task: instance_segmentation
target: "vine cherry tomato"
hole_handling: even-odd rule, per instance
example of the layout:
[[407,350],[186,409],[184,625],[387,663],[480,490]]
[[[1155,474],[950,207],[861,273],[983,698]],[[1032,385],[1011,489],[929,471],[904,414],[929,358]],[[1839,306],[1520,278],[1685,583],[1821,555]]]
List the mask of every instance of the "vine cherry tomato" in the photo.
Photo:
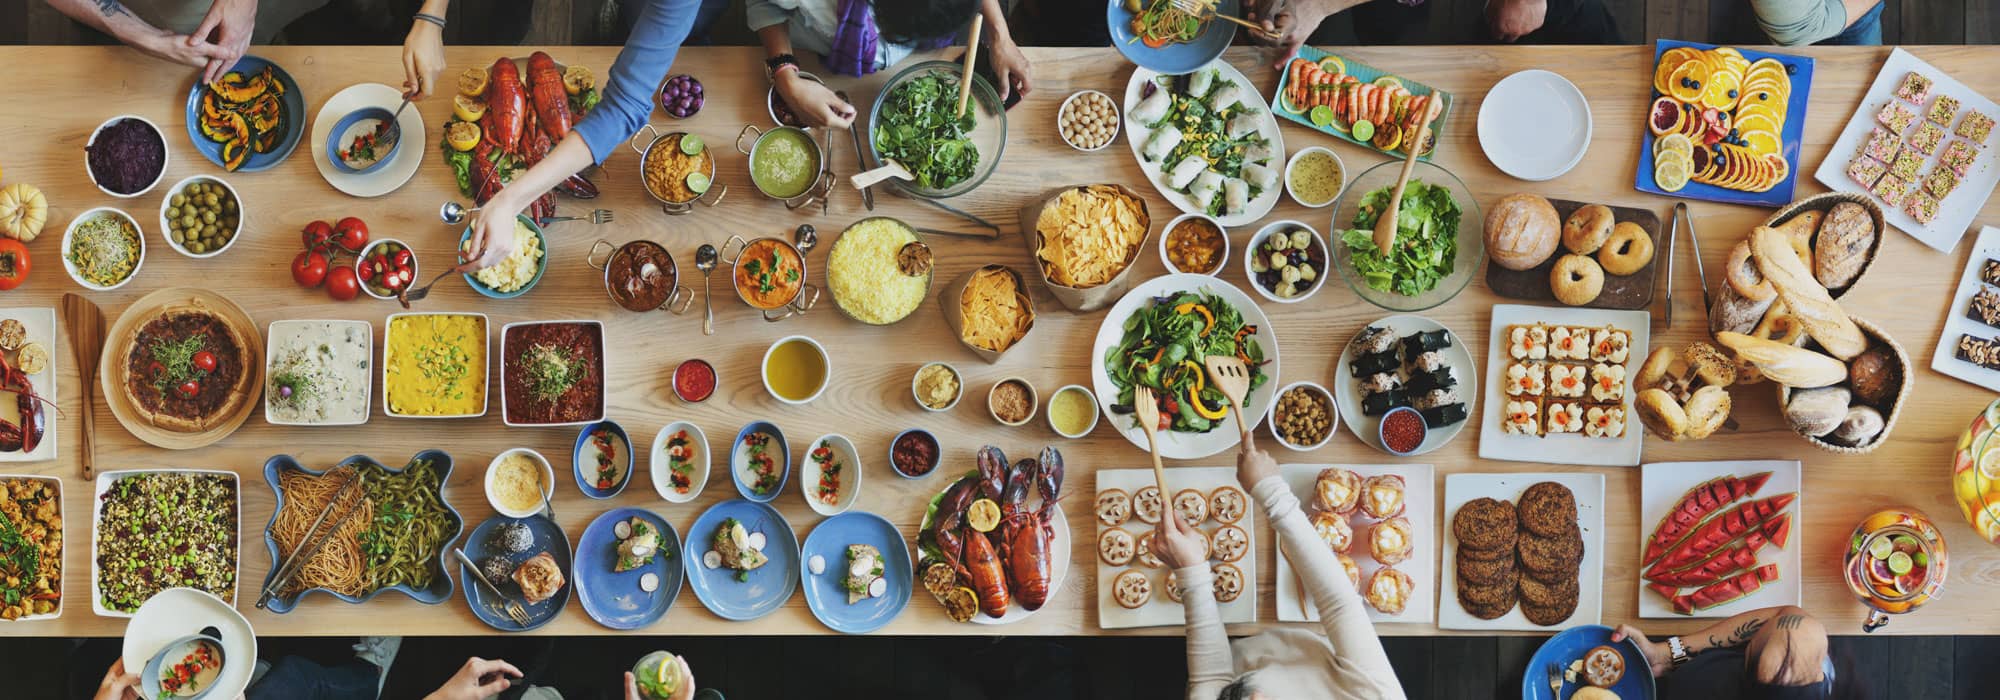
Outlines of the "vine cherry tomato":
[[292,272],[295,282],[303,287],[310,288],[318,287],[326,278],[328,274],[328,262],[326,257],[316,249],[308,249],[298,254],[292,264]]
[[217,366],[217,359],[215,355],[208,351],[199,351],[193,357],[193,363],[196,368],[206,372],[213,372]]
[[361,219],[354,217],[346,217],[339,220],[334,227],[334,232],[339,245],[350,252],[358,253],[368,244],[370,236],[367,226]]
[[354,269],[350,267],[340,267],[334,269],[328,274],[326,286],[330,296],[334,299],[340,301],[352,300],[358,295],[360,282]]
[[312,221],[305,226],[302,231],[302,245],[309,250],[321,249],[327,246],[334,235],[334,229],[324,221]]
[[179,391],[185,396],[192,397],[198,394],[201,388],[199,382],[194,380],[190,380],[179,385]]

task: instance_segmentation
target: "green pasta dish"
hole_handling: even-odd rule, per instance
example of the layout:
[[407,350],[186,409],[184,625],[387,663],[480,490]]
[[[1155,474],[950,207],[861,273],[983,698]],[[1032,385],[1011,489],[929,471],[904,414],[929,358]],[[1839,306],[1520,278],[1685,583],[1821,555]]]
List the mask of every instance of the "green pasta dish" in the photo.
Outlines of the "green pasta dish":
[[[282,502],[266,533],[276,562],[290,561],[296,554],[309,553],[310,558],[296,563],[297,572],[279,586],[276,594],[288,597],[307,590],[325,590],[352,601],[386,588],[405,587],[423,600],[435,584],[448,591],[441,572],[440,555],[447,543],[456,537],[462,523],[440,498],[444,473],[436,460],[420,455],[401,470],[391,470],[370,460],[356,459],[317,475],[289,463],[278,468],[274,485]],[[358,477],[359,487],[349,486]]]

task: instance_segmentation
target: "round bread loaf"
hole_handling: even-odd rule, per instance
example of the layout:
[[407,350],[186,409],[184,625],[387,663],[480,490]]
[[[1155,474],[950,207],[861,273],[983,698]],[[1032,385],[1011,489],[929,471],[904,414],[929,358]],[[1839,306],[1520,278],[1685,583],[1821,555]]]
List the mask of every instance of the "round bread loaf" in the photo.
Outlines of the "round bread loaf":
[[1561,241],[1562,224],[1553,206],[1542,196],[1518,192],[1505,198],[1488,210],[1484,225],[1485,244],[1490,259],[1505,268],[1518,271],[1532,269],[1548,259]]

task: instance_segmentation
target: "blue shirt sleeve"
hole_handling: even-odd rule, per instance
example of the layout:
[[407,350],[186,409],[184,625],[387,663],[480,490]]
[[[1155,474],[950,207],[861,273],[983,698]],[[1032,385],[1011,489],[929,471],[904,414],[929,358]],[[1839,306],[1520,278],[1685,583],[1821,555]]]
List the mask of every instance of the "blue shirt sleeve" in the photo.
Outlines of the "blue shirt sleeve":
[[653,108],[652,94],[670,70],[679,49],[691,30],[700,8],[700,0],[649,0],[641,11],[626,43],[613,63],[600,103],[574,127],[588,147],[595,162],[601,164],[613,154],[616,148],[645,125]]

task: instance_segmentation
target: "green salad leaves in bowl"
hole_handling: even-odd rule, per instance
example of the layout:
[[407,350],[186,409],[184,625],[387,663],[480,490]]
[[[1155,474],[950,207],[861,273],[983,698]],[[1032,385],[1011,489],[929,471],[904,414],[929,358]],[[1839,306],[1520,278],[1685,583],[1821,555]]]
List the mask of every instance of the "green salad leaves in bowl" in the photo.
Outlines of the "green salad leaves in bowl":
[[893,158],[913,174],[914,181],[888,181],[918,197],[945,198],[961,195],[979,186],[991,175],[1000,160],[1006,137],[1006,114],[998,95],[987,81],[975,74],[965,116],[957,116],[957,103],[962,66],[952,61],[925,61],[909,66],[890,79],[878,94],[869,116],[867,142],[873,165],[878,166]]
[[1333,247],[1335,266],[1356,295],[1384,309],[1407,312],[1428,309],[1449,301],[1468,285],[1484,256],[1480,214],[1477,202],[1463,182],[1444,168],[1425,162],[1417,162],[1404,193],[1398,217],[1396,240],[1387,255],[1373,241],[1374,228],[1388,202],[1403,163],[1391,160],[1361,173],[1343,193],[1331,227],[1339,233]]

